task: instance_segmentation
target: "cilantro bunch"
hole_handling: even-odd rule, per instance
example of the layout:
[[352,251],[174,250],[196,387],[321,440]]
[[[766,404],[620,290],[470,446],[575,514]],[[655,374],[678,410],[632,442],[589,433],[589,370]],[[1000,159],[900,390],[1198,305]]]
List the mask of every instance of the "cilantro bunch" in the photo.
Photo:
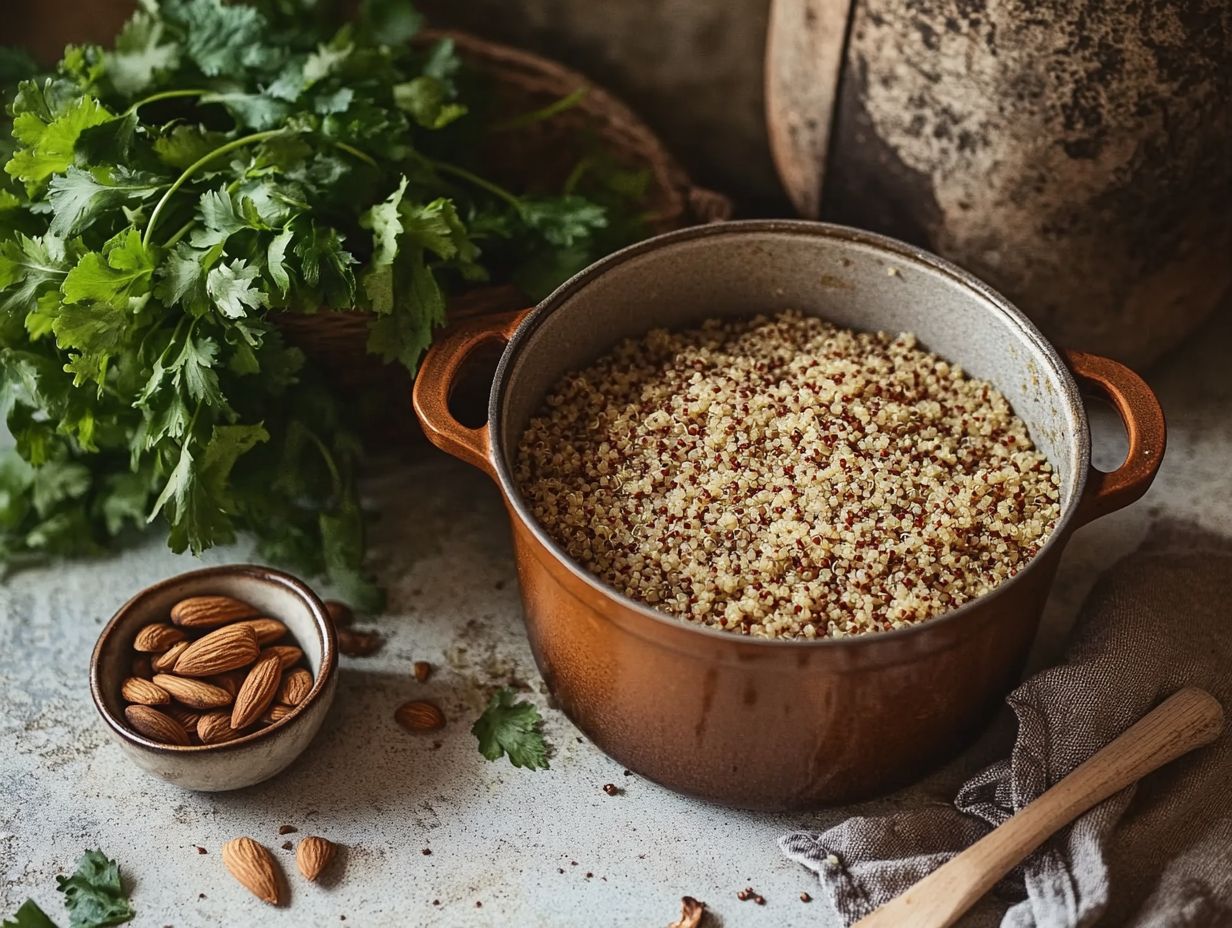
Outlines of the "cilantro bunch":
[[[313,0],[275,0],[252,6],[209,0],[144,0],[111,47],[70,46],[52,76],[27,75],[6,98],[12,133],[0,146],[0,408],[16,447],[0,454],[0,564],[100,550],[119,535],[161,519],[173,550],[198,552],[252,531],[267,558],[330,577],[346,596],[371,604],[375,588],[363,571],[364,521],[355,483],[362,450],[342,405],[274,324],[273,313],[363,310],[372,314],[368,347],[376,362],[399,362],[412,372],[443,316],[448,291],[487,280],[519,282],[534,297],[637,233],[638,178],[594,170],[594,157],[582,161],[564,191],[530,197],[488,180],[477,154],[494,132],[519,131],[536,113],[498,123],[482,80],[467,73],[450,42],[411,44],[420,19],[404,2],[371,0],[355,22],[333,29],[328,9]],[[0,53],[0,80],[32,69],[23,55]]]

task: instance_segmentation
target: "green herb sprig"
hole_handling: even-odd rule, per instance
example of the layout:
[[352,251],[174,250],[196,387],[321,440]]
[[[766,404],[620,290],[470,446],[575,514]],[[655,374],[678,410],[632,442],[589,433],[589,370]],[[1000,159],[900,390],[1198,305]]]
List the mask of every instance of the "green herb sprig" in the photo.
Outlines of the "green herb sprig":
[[367,343],[375,362],[395,362],[412,371],[444,317],[448,292],[485,281],[517,281],[535,298],[601,254],[639,235],[639,179],[630,172],[594,170],[595,157],[585,157],[564,190],[548,196],[508,190],[485,175],[475,140],[514,131],[576,103],[577,94],[525,116],[496,120],[482,81],[466,71],[451,42],[411,44],[421,20],[407,4],[389,0],[364,4],[359,19],[334,29],[325,6],[308,0],[269,0],[256,6],[210,0],[145,0],[110,48],[70,46],[52,76],[34,76],[24,55],[0,53],[0,79],[26,76],[6,98],[12,128],[0,152],[0,408],[16,447],[0,454],[0,565],[98,551],[123,534],[161,520],[173,550],[197,552],[253,532],[265,557],[331,579],[341,594],[370,607],[380,598],[364,567],[364,518],[356,483],[362,450],[344,406],[274,324],[275,313],[363,310],[373,314]]

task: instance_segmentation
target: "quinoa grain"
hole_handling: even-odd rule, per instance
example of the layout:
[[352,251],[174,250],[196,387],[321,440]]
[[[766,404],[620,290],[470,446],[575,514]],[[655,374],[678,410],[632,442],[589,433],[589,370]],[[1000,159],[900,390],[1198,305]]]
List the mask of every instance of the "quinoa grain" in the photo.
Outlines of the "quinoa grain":
[[516,479],[535,517],[571,557],[618,590],[679,618],[749,636],[793,638],[839,637],[904,627],[943,613],[994,588],[1022,568],[1044,543],[1059,517],[1059,479],[1003,396],[992,385],[919,348],[910,334],[857,333],[790,310],[772,317],[709,321],[685,332],[654,331],[626,342],[585,370],[562,377],[518,443]]

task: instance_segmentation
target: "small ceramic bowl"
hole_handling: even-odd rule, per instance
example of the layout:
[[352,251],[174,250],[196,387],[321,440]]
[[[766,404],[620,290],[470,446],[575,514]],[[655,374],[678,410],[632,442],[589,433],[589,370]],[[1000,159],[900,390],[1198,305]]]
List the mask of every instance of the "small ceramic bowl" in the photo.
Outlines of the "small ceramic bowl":
[[[142,590],[119,609],[104,628],[91,656],[90,683],[93,699],[113,738],[142,769],[185,789],[212,791],[234,790],[266,780],[284,769],[304,751],[319,729],[334,698],[337,680],[337,646],[333,625],[322,602],[305,583],[283,572],[255,565],[228,565],[197,570],[172,577]],[[120,688],[129,671],[136,634],[146,624],[167,621],[171,606],[186,597],[214,594],[227,595],[251,604],[263,614],[280,619],[295,638],[315,679],[309,695],[288,716],[251,734],[215,745],[179,746],[160,743],[140,734],[127,725]]]

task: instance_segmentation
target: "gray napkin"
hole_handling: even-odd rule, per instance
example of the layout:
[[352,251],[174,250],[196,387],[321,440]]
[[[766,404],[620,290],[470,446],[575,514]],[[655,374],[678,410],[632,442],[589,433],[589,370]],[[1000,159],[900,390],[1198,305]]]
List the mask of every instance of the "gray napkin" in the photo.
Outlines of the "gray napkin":
[[[1204,534],[1172,531],[1165,549],[1140,550],[1109,570],[1083,607],[1064,662],[1025,681],[1006,699],[1017,717],[1018,731],[1010,759],[995,763],[962,786],[953,804],[939,804],[878,818],[854,817],[821,834],[793,833],[779,840],[784,854],[814,871],[839,914],[848,925],[894,897],[1027,804],[1181,686],[1204,687],[1232,711],[1232,545]],[[1076,928],[1097,923],[1120,926],[1232,926],[1232,735],[1225,732],[1215,743],[1170,764],[1091,810],[1029,858],[999,889],[1016,899],[1003,916],[1001,928]]]

